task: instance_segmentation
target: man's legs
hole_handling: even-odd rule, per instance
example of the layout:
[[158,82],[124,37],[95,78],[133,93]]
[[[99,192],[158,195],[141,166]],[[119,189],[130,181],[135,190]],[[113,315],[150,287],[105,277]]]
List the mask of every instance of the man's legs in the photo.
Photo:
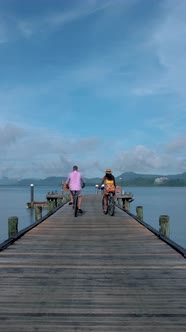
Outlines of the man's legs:
[[73,196],[71,190],[70,193],[70,200],[69,205],[72,205],[73,203]]

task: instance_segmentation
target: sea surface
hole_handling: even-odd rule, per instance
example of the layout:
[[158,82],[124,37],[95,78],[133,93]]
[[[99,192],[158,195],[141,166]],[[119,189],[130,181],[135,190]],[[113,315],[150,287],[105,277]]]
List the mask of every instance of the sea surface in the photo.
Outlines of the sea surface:
[[[143,206],[143,220],[154,228],[159,230],[159,215],[168,215],[170,219],[170,239],[172,240],[184,248],[186,248],[186,187],[127,187],[122,189],[126,192],[132,192],[134,196],[134,200],[130,205],[130,212],[136,215],[136,206]],[[26,203],[31,200],[31,187],[29,186],[22,187],[8,186],[0,186],[0,244],[8,238],[8,218],[14,216],[18,216],[19,231],[24,228],[35,222],[35,214],[33,210],[26,207]],[[61,193],[61,187],[54,187],[54,188],[43,186],[34,186],[34,201],[45,201],[47,192],[56,192]],[[90,194],[95,193],[95,187],[85,187],[83,191],[86,194]],[[47,209],[43,209],[42,216],[47,213]]]

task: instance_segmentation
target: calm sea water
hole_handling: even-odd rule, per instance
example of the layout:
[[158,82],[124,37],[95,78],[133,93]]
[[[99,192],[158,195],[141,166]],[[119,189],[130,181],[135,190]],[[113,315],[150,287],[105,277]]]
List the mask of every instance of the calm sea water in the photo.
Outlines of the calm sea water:
[[[170,239],[174,241],[186,249],[186,215],[185,211],[186,197],[186,187],[128,187],[123,189],[127,192],[132,192],[134,196],[134,200],[131,204],[130,211],[136,215],[136,206],[143,206],[143,220],[156,229],[159,230],[159,216],[166,213],[170,218]],[[8,238],[8,218],[12,216],[17,216],[19,221],[19,230],[23,229],[35,221],[35,215],[33,210],[26,208],[26,203],[30,201],[31,192],[30,187],[18,187],[0,186],[0,243]],[[61,187],[50,188],[44,186],[40,187],[34,186],[34,201],[46,201],[46,193],[57,190],[61,194]],[[83,192],[87,194],[95,193],[95,187],[86,187]],[[43,209],[43,215],[48,211]]]

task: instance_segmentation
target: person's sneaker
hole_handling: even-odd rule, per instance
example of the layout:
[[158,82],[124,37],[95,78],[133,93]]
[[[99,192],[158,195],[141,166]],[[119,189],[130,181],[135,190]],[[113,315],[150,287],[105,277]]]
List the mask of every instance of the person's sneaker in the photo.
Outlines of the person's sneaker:
[[79,214],[80,213],[82,213],[84,212],[80,209],[78,209]]
[[72,205],[74,203],[70,202],[69,201],[69,205]]

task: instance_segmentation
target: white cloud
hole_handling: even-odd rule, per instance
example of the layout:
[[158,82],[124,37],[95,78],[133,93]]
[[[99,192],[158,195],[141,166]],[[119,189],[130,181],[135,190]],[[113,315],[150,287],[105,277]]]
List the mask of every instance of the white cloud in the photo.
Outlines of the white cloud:
[[148,172],[154,169],[159,169],[161,165],[161,160],[160,156],[158,156],[156,152],[144,146],[140,145],[130,149],[131,150],[121,152],[120,157],[120,161],[119,166],[120,164],[120,170],[124,170],[137,172]]
[[[47,6],[43,6],[43,12],[33,17],[25,16],[23,19],[16,11],[15,13],[11,7],[11,14],[2,11],[0,17],[1,21],[0,30],[0,43],[10,42],[16,39],[22,38],[22,37],[27,39],[36,35],[36,36],[40,33],[47,32],[51,31],[57,27],[72,23],[100,11],[103,11],[107,8],[114,5],[116,1],[110,0],[111,1],[105,0],[100,1],[94,0],[89,1],[85,0],[80,0],[82,1],[73,2],[73,8],[69,7],[58,7],[58,10],[51,8],[49,12]],[[6,19],[3,18],[6,17]]]
[[172,141],[167,144],[165,148],[168,153],[176,155],[177,154],[183,154],[185,157],[186,159],[186,136],[182,136],[180,137],[176,137],[175,140]]
[[12,124],[7,124],[4,126],[0,126],[0,150],[4,150],[14,145],[15,146],[25,135],[25,131],[23,128],[19,128]]
[[121,152],[117,159],[119,161],[115,164],[118,164],[117,171],[118,172],[132,171],[137,173],[162,174],[160,175],[167,174],[175,173],[180,173],[185,171],[186,162],[186,158],[185,154],[182,156],[177,156],[179,150],[183,152],[185,145],[182,139],[179,143],[175,141],[169,146],[162,144],[162,146],[157,146],[153,149],[146,146],[139,145],[133,148]]
[[0,146],[1,151],[6,151],[2,156],[0,166],[0,176],[7,176],[11,178],[20,177],[35,177],[44,178],[48,176],[65,176],[71,169],[74,164],[78,164],[86,177],[102,176],[106,167],[111,167],[116,176],[126,171],[133,171],[139,173],[147,173],[164,174],[185,171],[186,164],[185,147],[185,137],[176,137],[172,143],[158,147],[150,148],[143,145],[137,145],[127,149],[123,147],[119,154],[116,150],[108,160],[109,150],[106,146],[116,146],[114,140],[107,141],[107,145],[103,140],[97,138],[91,137],[83,139],[67,136],[63,137],[60,133],[53,132],[49,130],[27,130],[9,125],[0,128],[1,135]]
[[162,12],[153,30],[148,42],[146,42],[146,46],[153,52],[159,62],[159,69],[157,68],[159,74],[159,78],[156,76],[149,78],[147,82],[148,86],[144,84],[141,91],[145,92],[154,91],[155,94],[160,93],[175,93],[175,96],[182,97],[185,101],[186,89],[186,79],[184,73],[184,69],[186,65],[186,49],[185,45],[186,33],[186,27],[185,23],[186,17],[186,2],[178,0],[173,1],[171,0],[166,0],[161,3]]
[[5,175],[12,178],[19,177],[31,177],[31,176],[43,178],[50,175],[54,175],[63,176],[71,170],[73,164],[82,164],[82,169],[85,169],[85,164],[94,164],[95,152],[101,148],[101,142],[98,138],[90,137],[84,139],[76,137],[64,136],[59,133],[44,129],[24,129],[11,125],[6,125],[0,128],[0,148],[1,152],[0,177]]
[[[23,18],[10,16],[0,23],[0,43],[22,38],[39,37],[45,35],[47,41],[48,33],[55,33],[57,27],[63,33],[65,29],[73,28],[73,23],[81,20],[95,13],[96,20],[92,26],[95,30],[88,30],[88,36],[96,36],[89,50],[83,44],[80,60],[70,60],[70,66],[63,66],[63,62],[44,63],[45,69],[52,67],[51,71],[48,75],[43,68],[38,68],[37,74],[39,78],[25,83],[14,79],[5,86],[3,80],[0,95],[1,110],[0,149],[3,154],[0,166],[0,176],[5,174],[10,177],[20,176],[27,177],[33,176],[44,177],[51,175],[65,175],[76,162],[88,177],[101,176],[108,164],[116,174],[126,171],[158,173],[177,172],[185,171],[186,161],[184,152],[185,148],[186,95],[184,70],[186,66],[186,49],[185,45],[186,29],[185,21],[186,11],[186,2],[177,0],[171,1],[162,1],[160,15],[150,21],[151,27],[147,26],[140,28],[136,22],[135,30],[129,29],[131,33],[127,41],[122,33],[120,39],[118,27],[113,24],[121,16],[125,17],[127,6],[132,6],[138,0],[130,1],[103,1],[85,0],[77,3],[73,9],[69,8],[62,12],[54,10],[48,11],[44,9],[41,16]],[[105,139],[105,133],[111,129],[105,127],[105,120],[102,124],[104,133],[95,134],[96,128],[92,126],[90,118],[94,120],[94,124],[107,114],[107,108],[102,106],[104,101],[112,106],[112,112],[113,122],[111,128],[112,134]],[[87,122],[81,125],[91,129],[84,139],[76,133],[70,133],[71,118],[76,120],[83,107]],[[75,105],[76,95],[80,89],[84,99],[88,100],[87,95],[91,95],[90,102],[94,104],[95,114],[89,113],[89,107],[81,101],[79,105]],[[150,105],[159,101],[160,108],[151,112],[151,106],[147,110],[146,99]],[[139,38],[134,45],[135,31],[140,30]],[[128,27],[133,27],[134,22],[132,18],[128,17]],[[95,42],[99,37],[99,31],[101,35],[99,48]],[[108,37],[108,43],[103,43],[104,36]],[[108,162],[108,148],[111,153],[111,158]],[[117,129],[118,125],[123,132],[118,134]],[[56,131],[60,129],[63,134]],[[109,25],[110,31],[106,32]],[[48,44],[42,44],[45,48]],[[34,66],[30,69],[36,70]],[[101,106],[97,104],[98,99]]]

